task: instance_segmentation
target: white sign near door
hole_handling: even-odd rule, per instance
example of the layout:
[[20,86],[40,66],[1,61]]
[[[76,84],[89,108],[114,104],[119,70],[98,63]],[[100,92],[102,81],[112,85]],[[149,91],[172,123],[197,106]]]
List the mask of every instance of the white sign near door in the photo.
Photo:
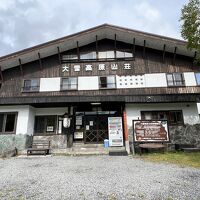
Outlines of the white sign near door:
[[123,130],[122,121],[122,117],[108,117],[108,124],[109,140],[109,146],[123,146]]

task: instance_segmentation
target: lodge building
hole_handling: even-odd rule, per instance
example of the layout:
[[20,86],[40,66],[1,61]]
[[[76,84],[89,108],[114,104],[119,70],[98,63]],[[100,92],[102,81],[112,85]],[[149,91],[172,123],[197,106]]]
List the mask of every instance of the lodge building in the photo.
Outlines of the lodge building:
[[[109,139],[111,146],[124,146],[128,152],[133,148],[133,120],[167,120],[169,128],[169,135],[172,143],[184,140],[189,143],[193,142],[196,146],[200,145],[199,135],[191,135],[185,139],[184,126],[199,124],[197,105],[200,99],[200,67],[194,63],[196,53],[192,50],[188,50],[184,41],[134,30],[107,24],[104,24],[87,30],[7,55],[0,58],[0,137],[9,137],[38,138],[47,138],[51,140],[53,148],[70,148],[76,143],[86,144],[91,143],[103,143],[104,139]],[[121,133],[117,136],[109,137],[109,120],[118,119],[117,126]],[[68,128],[63,127],[63,121],[65,114],[70,120]],[[181,131],[176,138],[176,130]]]

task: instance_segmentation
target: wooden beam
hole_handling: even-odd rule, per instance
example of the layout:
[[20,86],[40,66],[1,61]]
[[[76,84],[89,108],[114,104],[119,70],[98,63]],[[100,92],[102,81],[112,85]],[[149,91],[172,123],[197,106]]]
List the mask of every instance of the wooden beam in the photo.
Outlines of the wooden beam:
[[173,61],[173,65],[175,65],[175,61],[176,57],[177,48],[176,46],[174,50]]
[[60,49],[58,45],[57,49],[58,55],[59,64],[61,65],[62,61],[61,63],[61,58]]
[[43,69],[41,57],[40,53],[38,51],[38,55],[40,67],[41,71]]
[[1,80],[3,83],[4,78],[3,80],[3,75],[2,70],[0,65],[0,74]]
[[96,57],[98,60],[98,36],[96,34]]
[[146,54],[146,40],[144,40],[143,53],[143,58],[145,58]]
[[163,49],[162,61],[164,64],[165,60],[165,56],[166,48],[166,44],[164,44]]
[[78,59],[80,62],[80,55],[79,46],[79,42],[77,40],[77,53]]
[[117,35],[115,33],[114,46],[114,56],[116,60],[116,56],[117,44]]
[[19,62],[20,70],[22,77],[24,75],[23,70],[23,68],[22,63],[20,57],[18,60]]
[[195,51],[192,64],[192,67],[194,67],[196,58],[197,56],[197,51]]

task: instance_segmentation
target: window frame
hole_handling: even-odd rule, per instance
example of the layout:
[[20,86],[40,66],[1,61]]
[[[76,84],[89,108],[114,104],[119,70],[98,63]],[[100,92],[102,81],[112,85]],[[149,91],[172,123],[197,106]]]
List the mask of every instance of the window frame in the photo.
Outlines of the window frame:
[[[116,76],[114,75],[110,75],[106,76],[99,76],[99,89],[101,90],[110,89],[108,90],[117,89]],[[108,77],[114,77],[114,80],[115,82],[111,84],[114,84],[115,87],[110,88],[106,87],[101,87],[102,83],[101,85],[101,78],[106,78],[106,82]],[[106,83],[107,85],[109,84],[107,83]]]
[[[3,120],[2,127],[2,131],[0,130],[1,131],[0,134],[0,135],[15,134],[16,134],[17,121],[18,117],[18,112],[0,112],[0,114],[3,114]],[[14,114],[15,115],[14,128],[12,132],[8,132],[8,130],[6,133],[5,128],[6,130],[7,115],[9,115],[10,114]]]
[[[144,110],[140,111],[141,116],[141,120],[146,120],[144,114],[145,113],[151,113],[152,116],[153,116],[152,112],[153,114],[154,112],[154,117],[156,112],[158,116],[159,113],[165,113],[165,114],[167,117],[167,119],[150,119],[150,121],[159,120],[157,121],[162,120],[166,120],[168,121],[168,125],[172,126],[176,125],[174,126],[184,125],[184,120],[183,111],[181,110]],[[172,120],[170,120],[170,113],[179,113],[177,112],[181,113],[181,121],[179,122],[172,122]],[[177,119],[177,116],[176,117]]]
[[[46,136],[51,135],[55,135],[59,134],[56,132],[58,132],[57,127],[58,129],[58,115],[36,115],[34,119],[34,133],[32,134],[37,135]],[[44,117],[43,132],[40,132],[36,131],[36,117]],[[55,127],[53,127],[53,131],[47,131],[47,118],[51,116],[52,118],[52,116],[55,117],[55,121],[54,124],[55,122]]]
[[[23,79],[22,86],[22,92],[39,92],[40,88],[40,78],[32,78],[30,79]],[[38,82],[38,85],[36,86],[32,86],[31,84],[30,89],[31,90],[24,89],[26,88],[25,85],[25,81],[31,81],[31,82],[35,80],[39,81]],[[35,87],[37,87],[37,90],[32,89]]]
[[[185,83],[184,74],[182,73],[166,73],[167,86],[170,87],[184,87],[185,85]],[[179,74],[181,77],[181,81],[181,85],[177,85],[178,82],[180,82],[180,81],[177,81],[175,77],[177,74]],[[173,85],[170,85],[169,82],[170,82],[168,78],[169,75],[173,76],[172,77],[172,81]]]
[[[77,91],[78,89],[78,77],[62,77],[60,81],[61,81],[60,84],[60,91]],[[76,85],[76,88],[72,88],[70,89],[71,88],[66,89],[68,88],[63,88],[63,80],[66,79],[71,79],[74,78],[76,79],[76,84],[68,84],[68,87],[72,85]]]

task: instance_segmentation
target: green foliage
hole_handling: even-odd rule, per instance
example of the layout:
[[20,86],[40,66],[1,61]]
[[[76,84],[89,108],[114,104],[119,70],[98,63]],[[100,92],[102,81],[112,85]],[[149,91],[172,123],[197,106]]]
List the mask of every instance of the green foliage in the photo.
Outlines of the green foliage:
[[188,46],[187,44],[188,49],[195,49],[197,53],[196,58],[199,63],[200,61],[200,0],[189,0],[189,3],[182,8],[181,13],[182,13],[181,16],[180,21],[182,22],[181,33],[182,37],[186,40],[188,41]]

